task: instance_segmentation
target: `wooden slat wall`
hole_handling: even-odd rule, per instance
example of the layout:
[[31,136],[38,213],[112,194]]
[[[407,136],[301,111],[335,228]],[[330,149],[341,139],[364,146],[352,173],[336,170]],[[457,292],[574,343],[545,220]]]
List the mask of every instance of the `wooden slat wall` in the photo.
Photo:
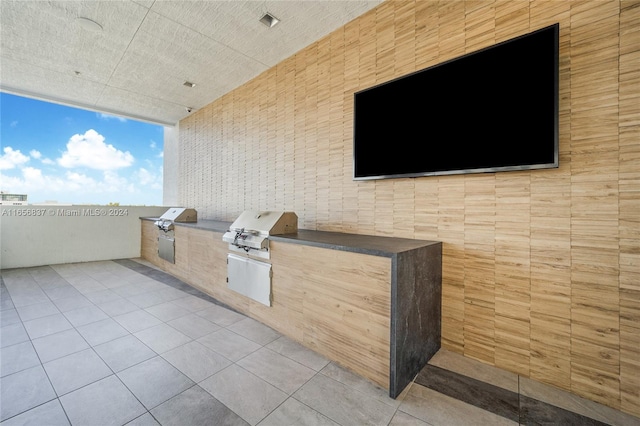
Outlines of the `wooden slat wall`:
[[[302,228],[439,240],[443,242],[443,345],[449,349],[640,416],[640,169],[640,4],[639,0],[513,1],[415,1],[389,0],[186,119],[180,123],[180,203],[200,210],[200,217],[232,221],[244,209],[296,211]],[[556,170],[358,182],[351,180],[353,92],[555,23],[560,22],[560,168]]]
[[620,68],[619,79],[619,175],[619,221],[620,243],[619,258],[620,274],[619,278],[620,292],[620,382],[621,406],[622,410],[637,414],[640,397],[640,218],[640,55],[640,1],[625,1],[621,3],[620,18],[619,64]]
[[618,112],[619,4],[612,2],[580,2],[573,6],[571,16],[571,147],[571,381],[573,390],[609,404],[620,404],[620,348],[619,251],[619,200],[618,177],[619,125]]

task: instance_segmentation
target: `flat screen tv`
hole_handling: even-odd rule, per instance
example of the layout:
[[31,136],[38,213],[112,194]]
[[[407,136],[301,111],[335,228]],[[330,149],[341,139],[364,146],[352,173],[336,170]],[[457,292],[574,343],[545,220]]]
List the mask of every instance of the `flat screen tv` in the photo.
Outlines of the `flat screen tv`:
[[359,180],[539,169],[558,167],[558,104],[559,24],[550,26],[361,91],[354,94],[354,179]]

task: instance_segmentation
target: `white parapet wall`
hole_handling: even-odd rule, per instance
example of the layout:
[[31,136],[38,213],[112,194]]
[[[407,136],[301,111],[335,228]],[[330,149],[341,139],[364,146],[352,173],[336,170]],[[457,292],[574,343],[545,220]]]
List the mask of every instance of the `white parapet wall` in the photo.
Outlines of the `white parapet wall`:
[[140,257],[141,248],[141,217],[158,217],[166,211],[168,207],[154,206],[90,206],[86,205],[52,206],[26,205],[28,206],[0,206],[0,268],[4,269],[70,263]]

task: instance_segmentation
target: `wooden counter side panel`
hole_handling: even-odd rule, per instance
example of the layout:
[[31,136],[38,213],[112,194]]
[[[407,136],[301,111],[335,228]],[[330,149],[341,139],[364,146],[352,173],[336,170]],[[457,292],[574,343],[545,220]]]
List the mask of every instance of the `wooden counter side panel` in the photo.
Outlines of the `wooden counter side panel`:
[[191,257],[189,282],[216,299],[245,314],[249,315],[250,299],[229,289],[227,285],[227,264],[228,244],[223,242],[220,234],[195,229],[191,231],[189,253]]
[[304,290],[300,284],[304,278],[301,270],[296,265],[286,266],[279,262],[278,266],[273,268],[272,287],[272,306],[268,307],[257,302],[251,301],[250,309],[250,313],[252,317],[275,329],[298,342],[303,342],[303,324],[304,320],[302,307],[303,303]]
[[[270,242],[274,275],[272,283],[274,308],[281,303],[290,302],[295,304],[288,309],[301,317],[303,328],[295,331],[302,334],[301,343],[386,389],[389,388],[390,348],[391,258],[381,257],[279,242]],[[284,301],[279,300],[278,293],[295,294],[294,287],[298,293]]]
[[154,264],[157,264],[158,256],[158,229],[151,221],[141,220],[141,257]]

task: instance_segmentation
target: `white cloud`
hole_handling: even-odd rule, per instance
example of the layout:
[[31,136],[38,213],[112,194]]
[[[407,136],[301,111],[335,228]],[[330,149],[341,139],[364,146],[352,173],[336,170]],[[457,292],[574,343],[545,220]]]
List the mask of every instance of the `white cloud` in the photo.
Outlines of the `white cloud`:
[[77,192],[82,190],[87,191],[96,191],[98,184],[96,180],[84,174],[75,172],[67,171],[65,175],[67,184],[67,187],[70,191]]
[[[50,200],[79,203],[105,204],[109,202],[118,202],[122,205],[131,204],[155,205],[161,203],[162,183],[162,168],[154,167],[153,161],[146,159],[145,167],[123,169],[135,163],[133,155],[127,151],[120,150],[105,142],[105,138],[94,130],[89,130],[83,134],[74,135],[69,140],[63,153],[55,161],[46,157],[37,149],[26,148],[28,154],[8,146],[0,152],[0,180],[3,190],[27,194],[30,202],[35,203]],[[33,167],[31,161],[37,161],[41,168]]]
[[30,181],[39,181],[36,183],[40,183],[42,179],[42,170],[31,167],[25,167],[22,171],[22,173],[25,178],[25,180]]
[[0,170],[5,170],[12,169],[16,167],[21,166],[29,161],[29,157],[21,153],[20,150],[14,150],[10,147],[5,147],[3,151],[4,153],[0,158]]
[[40,199],[52,199],[60,196],[77,198],[78,196],[89,195],[94,196],[107,193],[129,193],[136,192],[135,186],[127,179],[120,176],[114,171],[106,171],[93,177],[83,173],[68,171],[63,176],[45,175],[42,170],[32,167],[24,167],[21,171],[21,176],[8,176],[0,173],[0,179],[3,183],[3,188],[16,192],[29,194],[29,200]]
[[[158,147],[158,146],[156,142],[152,140],[150,144],[150,148],[154,151],[156,151]],[[160,151],[159,153],[154,156],[157,158],[163,158],[163,151]]]
[[42,153],[37,150],[33,149],[29,153],[32,159],[33,158],[39,160],[42,164],[49,165],[55,165],[54,161],[48,158],[44,157],[42,157]]
[[117,120],[121,122],[126,122],[127,120],[126,118],[103,113],[96,113],[97,117],[103,120]]
[[18,123],[18,121],[13,121],[10,123],[10,127],[14,128],[17,127]]
[[104,173],[102,185],[102,190],[106,192],[135,192],[135,186],[131,183],[125,178],[120,176],[114,171],[105,171]]
[[139,180],[140,184],[145,185],[146,185],[153,182],[154,181],[154,177],[152,173],[147,170],[143,168],[140,168],[137,173]]
[[21,177],[17,176],[0,175],[0,179],[3,184],[3,188],[13,191],[12,192],[29,194],[35,191],[44,191],[48,193],[54,192],[64,191],[65,187],[65,181],[62,179],[43,175],[41,170],[33,167],[24,167],[21,171],[22,175]]
[[143,168],[139,168],[139,170],[134,173],[133,177],[140,185],[149,187],[153,189],[162,190],[163,184],[162,169],[159,173],[155,173],[147,169]]
[[77,134],[71,137],[67,145],[67,149],[57,161],[60,166],[67,168],[80,167],[84,166],[90,168],[104,171],[117,169],[130,166],[134,162],[134,158],[128,151],[124,152],[117,149],[112,145],[104,142],[105,138],[94,130],[90,129],[83,135]]
[[126,178],[119,176],[115,171],[104,171],[101,176],[92,177],[82,173],[67,171],[64,178],[66,191],[77,194],[99,194],[112,193],[135,192],[135,187]]
[[29,202],[36,203],[48,200],[54,200],[79,204],[106,204],[110,202],[118,202],[122,205],[160,205],[162,201],[162,171],[137,170],[129,176],[122,176],[115,171],[89,172],[85,173],[68,170],[61,175],[51,174],[49,170],[30,167],[24,167],[16,173],[9,175],[0,172],[0,180],[3,190],[15,193],[27,194]]

